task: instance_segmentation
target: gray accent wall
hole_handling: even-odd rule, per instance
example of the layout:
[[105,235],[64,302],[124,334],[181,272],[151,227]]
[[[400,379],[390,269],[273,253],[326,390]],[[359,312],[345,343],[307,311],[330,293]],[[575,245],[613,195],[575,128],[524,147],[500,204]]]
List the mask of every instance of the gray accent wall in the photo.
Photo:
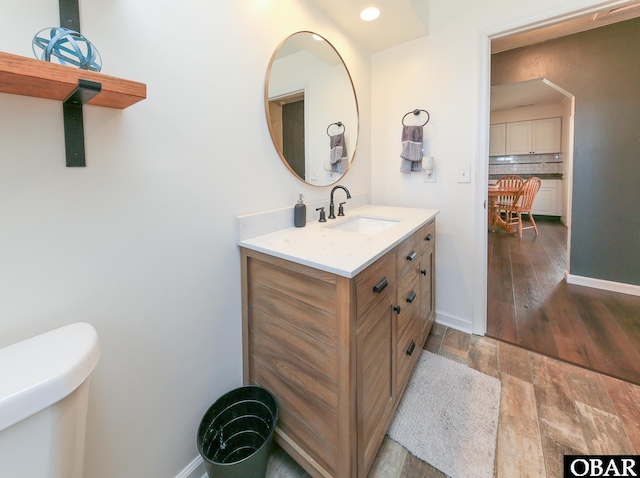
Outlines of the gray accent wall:
[[640,19],[634,19],[541,43],[492,55],[492,86],[544,77],[576,96],[575,121],[570,272],[574,275],[640,286]]

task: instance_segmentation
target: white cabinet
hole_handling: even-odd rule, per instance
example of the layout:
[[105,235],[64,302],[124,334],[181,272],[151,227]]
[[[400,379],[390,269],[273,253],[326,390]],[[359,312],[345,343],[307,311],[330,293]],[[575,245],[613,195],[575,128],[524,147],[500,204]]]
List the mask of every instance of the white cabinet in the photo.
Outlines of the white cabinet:
[[506,138],[506,123],[496,124],[490,126],[490,135],[489,156],[501,156],[505,155],[506,149],[505,150]]
[[561,151],[561,118],[551,118],[532,121],[532,152],[538,154],[553,153],[557,153]]
[[535,198],[532,208],[533,214],[556,216],[562,216],[563,210],[562,200],[563,190],[562,180],[542,180],[540,189]]
[[506,126],[506,154],[511,155],[531,154],[532,150],[532,121],[522,121],[520,122],[508,123]]
[[536,120],[515,122],[506,124],[506,144],[505,151],[507,155],[535,154],[556,153],[561,151],[561,117]]

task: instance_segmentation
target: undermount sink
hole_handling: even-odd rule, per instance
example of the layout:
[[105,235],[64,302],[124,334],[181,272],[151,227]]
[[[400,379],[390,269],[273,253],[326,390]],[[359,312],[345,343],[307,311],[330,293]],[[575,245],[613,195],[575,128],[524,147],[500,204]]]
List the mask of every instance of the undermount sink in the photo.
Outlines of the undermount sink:
[[334,225],[329,225],[328,227],[335,229],[344,231],[370,235],[379,233],[398,223],[400,219],[375,217],[369,216],[356,216],[342,221]]

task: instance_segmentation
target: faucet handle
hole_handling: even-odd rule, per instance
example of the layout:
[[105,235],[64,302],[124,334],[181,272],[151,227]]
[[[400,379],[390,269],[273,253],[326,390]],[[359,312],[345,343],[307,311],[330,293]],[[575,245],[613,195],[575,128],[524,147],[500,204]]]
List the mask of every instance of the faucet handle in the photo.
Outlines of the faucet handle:
[[343,203],[339,203],[339,209],[338,216],[344,216],[344,209],[343,205],[347,202],[341,202]]
[[325,214],[324,207],[319,207],[321,208],[316,208],[316,211],[320,211],[319,223],[320,222],[326,222],[326,218]]

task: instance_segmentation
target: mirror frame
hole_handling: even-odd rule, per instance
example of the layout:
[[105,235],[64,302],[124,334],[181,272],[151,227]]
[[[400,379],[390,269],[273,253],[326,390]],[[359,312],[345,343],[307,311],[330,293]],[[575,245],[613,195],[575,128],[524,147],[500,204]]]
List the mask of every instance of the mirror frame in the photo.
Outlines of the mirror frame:
[[[264,94],[264,102],[267,125],[273,145],[282,162],[295,178],[307,185],[314,187],[321,187],[332,186],[346,175],[349,171],[356,156],[359,140],[360,124],[358,99],[351,74],[344,60],[333,44],[320,34],[306,30],[302,30],[293,33],[289,35],[280,42],[272,55],[266,72]],[[292,167],[285,157],[273,130],[269,104],[269,85],[273,64],[283,45],[292,37],[301,33],[306,33],[320,37],[335,53],[342,64],[344,68],[353,94],[355,110],[356,126],[355,130],[356,134],[355,144],[346,170],[333,182],[325,184],[315,184],[299,176]]]

